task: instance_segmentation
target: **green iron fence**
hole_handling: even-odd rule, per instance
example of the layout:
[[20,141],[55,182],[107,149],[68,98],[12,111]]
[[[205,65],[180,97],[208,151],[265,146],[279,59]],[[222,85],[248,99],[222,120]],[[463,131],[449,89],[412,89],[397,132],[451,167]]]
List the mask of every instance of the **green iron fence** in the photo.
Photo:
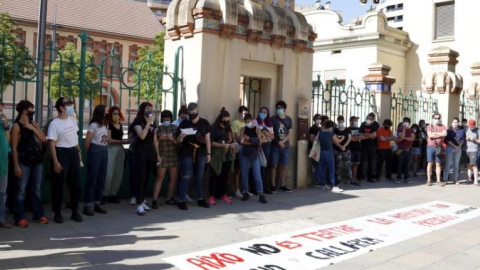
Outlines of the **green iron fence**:
[[460,98],[460,102],[459,115],[460,121],[463,119],[473,119],[478,122],[478,118],[479,102],[478,97],[470,98],[466,97],[465,91],[464,92],[463,90]]
[[259,111],[261,104],[261,98],[262,80],[258,78],[242,77],[241,80],[241,84],[243,88],[242,104],[248,107],[250,111],[249,111],[255,118]]
[[348,120],[350,116],[357,116],[361,119],[365,119],[366,115],[372,112],[376,113],[375,95],[368,88],[357,88],[353,85],[353,81],[346,87],[338,83],[336,79],[330,84],[324,86],[319,75],[316,81],[312,81],[312,115],[319,114],[328,116],[331,120],[336,121],[336,117],[340,115],[344,116]]
[[[183,74],[180,66],[180,62],[183,56],[183,47],[178,48],[175,57],[175,66],[173,72],[169,72],[167,67],[163,67],[153,60],[150,51],[147,59],[138,63],[130,62],[128,66],[124,67],[121,60],[112,49],[110,53],[101,59],[95,59],[92,54],[87,51],[87,42],[90,38],[84,30],[79,36],[81,41],[81,52],[54,49],[53,44],[51,44],[35,58],[28,49],[14,46],[6,34],[1,36],[0,49],[0,98],[5,101],[5,96],[9,99],[11,115],[7,115],[10,120],[15,119],[14,105],[21,99],[35,100],[39,93],[35,86],[39,82],[40,74],[43,74],[43,92],[46,96],[46,112],[44,112],[44,104],[36,104],[37,119],[42,119],[39,114],[46,117],[39,123],[43,125],[54,116],[53,102],[60,96],[66,96],[72,98],[75,102],[80,130],[83,130],[84,125],[92,115],[94,104],[118,105],[126,115],[128,123],[133,120],[131,115],[135,113],[138,106],[142,101],[150,101],[154,106],[157,118],[160,110],[167,108],[173,110],[175,117],[177,109],[179,90],[183,89]],[[38,59],[43,59],[44,65],[38,66]],[[80,143],[83,138],[82,133],[79,133]],[[129,100],[125,104],[124,99]]]
[[438,104],[437,100],[433,98],[431,94],[424,96],[423,91],[419,91],[418,95],[411,89],[407,95],[403,94],[400,88],[397,93],[392,93],[390,105],[391,105],[391,114],[390,118],[393,122],[394,130],[396,130],[397,125],[402,122],[404,117],[409,117],[413,123],[417,123],[422,119],[427,121],[431,119],[431,117],[434,112],[438,112]]

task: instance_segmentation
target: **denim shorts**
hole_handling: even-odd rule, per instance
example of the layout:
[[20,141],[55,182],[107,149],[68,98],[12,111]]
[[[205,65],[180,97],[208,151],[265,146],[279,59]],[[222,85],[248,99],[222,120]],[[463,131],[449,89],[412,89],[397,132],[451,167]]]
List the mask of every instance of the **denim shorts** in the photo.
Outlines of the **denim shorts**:
[[477,164],[478,152],[467,152],[467,156],[468,156],[469,163],[466,163],[473,166],[477,166]]
[[360,164],[361,162],[361,151],[351,151],[351,163],[354,164]]
[[420,155],[421,153],[421,152],[420,148],[411,148],[412,150],[411,151],[412,155]]
[[282,148],[276,145],[272,145],[270,156],[271,161],[270,159],[272,165],[275,166],[280,165],[287,166],[289,162],[290,152],[290,147]]
[[441,158],[438,156],[436,156],[436,147],[432,146],[427,146],[427,162],[430,163],[434,162],[438,164],[442,163],[441,162]]

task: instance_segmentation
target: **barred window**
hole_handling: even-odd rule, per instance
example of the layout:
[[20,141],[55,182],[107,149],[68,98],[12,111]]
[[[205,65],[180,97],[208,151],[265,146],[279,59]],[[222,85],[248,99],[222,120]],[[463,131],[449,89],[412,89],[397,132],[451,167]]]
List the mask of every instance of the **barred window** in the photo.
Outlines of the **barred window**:
[[435,13],[436,11],[435,17],[436,21],[435,22],[435,39],[450,37],[454,37],[455,8],[455,2],[453,1],[450,2],[437,3],[435,7]]

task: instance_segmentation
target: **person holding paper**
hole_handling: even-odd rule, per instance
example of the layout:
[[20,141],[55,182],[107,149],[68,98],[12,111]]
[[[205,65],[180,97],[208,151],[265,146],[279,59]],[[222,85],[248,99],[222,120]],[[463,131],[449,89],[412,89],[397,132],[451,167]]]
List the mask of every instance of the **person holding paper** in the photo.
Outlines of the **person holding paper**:
[[[179,181],[179,192],[180,198],[178,206],[182,210],[188,210],[186,203],[186,196],[190,179],[195,178],[195,184],[197,195],[197,205],[206,208],[210,208],[210,206],[203,197],[203,175],[206,164],[210,162],[211,156],[211,142],[210,140],[211,126],[207,120],[199,117],[197,104],[192,102],[188,104],[187,108],[189,116],[189,121],[182,121],[176,133],[177,141],[181,144],[180,157],[181,173]],[[193,135],[188,135],[182,132],[181,129],[192,129],[197,132]]]

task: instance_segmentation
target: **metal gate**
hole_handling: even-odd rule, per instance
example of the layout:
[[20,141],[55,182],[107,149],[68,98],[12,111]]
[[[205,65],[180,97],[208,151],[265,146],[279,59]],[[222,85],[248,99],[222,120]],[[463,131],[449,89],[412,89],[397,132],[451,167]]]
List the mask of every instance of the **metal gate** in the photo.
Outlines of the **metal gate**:
[[418,95],[410,89],[409,94],[405,95],[401,92],[400,88],[397,93],[392,93],[391,102],[390,101],[391,109],[391,115],[390,117],[393,123],[394,129],[396,129],[397,125],[402,122],[404,117],[409,117],[413,123],[418,123],[421,119],[428,121],[431,117],[434,112],[438,112],[438,103],[436,99],[432,98],[431,94],[424,96],[423,91],[417,91],[420,93]]
[[459,115],[460,121],[463,119],[473,119],[478,122],[478,118],[479,102],[478,97],[470,98],[466,97],[465,91],[464,92],[463,90],[460,98],[460,102]]
[[261,103],[261,98],[262,80],[259,78],[245,77],[241,77],[241,84],[243,92],[242,97],[242,105],[243,105],[249,108],[249,111],[255,118],[260,109]]

